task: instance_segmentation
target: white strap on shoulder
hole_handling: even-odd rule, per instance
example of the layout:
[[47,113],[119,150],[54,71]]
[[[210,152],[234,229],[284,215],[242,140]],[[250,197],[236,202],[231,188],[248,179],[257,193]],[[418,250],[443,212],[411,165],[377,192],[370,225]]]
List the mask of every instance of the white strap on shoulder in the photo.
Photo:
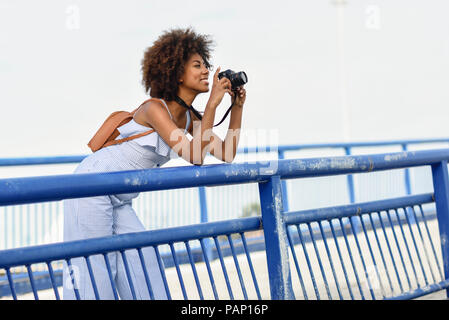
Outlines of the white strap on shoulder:
[[166,103],[163,99],[157,99],[159,100],[163,103],[167,110],[171,118],[172,120],[173,118],[168,107]]

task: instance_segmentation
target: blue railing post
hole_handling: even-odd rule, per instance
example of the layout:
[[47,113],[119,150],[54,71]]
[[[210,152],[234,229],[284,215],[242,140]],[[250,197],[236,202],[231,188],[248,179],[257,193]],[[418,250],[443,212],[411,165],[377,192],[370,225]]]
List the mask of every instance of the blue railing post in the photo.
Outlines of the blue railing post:
[[[405,168],[405,171],[404,176],[405,182],[406,194],[409,195],[411,194],[411,188],[410,177],[410,173],[409,168]],[[407,144],[402,144],[402,150],[406,152],[408,151]]]
[[201,214],[200,217],[200,222],[203,223],[208,222],[208,216],[207,201],[205,188],[206,187],[202,186],[198,188],[199,193],[200,209]]
[[[355,196],[353,175],[348,173],[347,177],[347,183],[349,199],[350,203],[355,203]],[[360,222],[355,218],[357,217],[351,217],[350,219],[353,225],[355,232],[358,233],[360,229]],[[351,154],[351,147],[345,147],[345,154],[348,156],[352,155]]]
[[[201,223],[205,223],[209,221],[208,216],[207,200],[206,195],[206,191],[204,186],[200,186],[198,189],[199,194],[200,208],[200,221]],[[205,250],[204,254],[207,255],[207,258],[210,259],[212,258],[212,250],[211,243],[210,239],[204,239],[207,241],[204,241]]]
[[[447,161],[445,160],[432,166],[432,174],[436,207],[439,230],[440,234],[442,253],[445,280],[449,278],[449,183]],[[448,298],[449,296],[449,288],[445,291]]]
[[[286,182],[287,181],[283,180],[281,182],[282,187],[282,191],[283,207],[284,212],[288,212],[289,211],[288,198],[288,194]],[[285,155],[283,150],[278,150],[278,157],[280,160],[285,159]]]
[[[354,175],[351,174],[347,175],[347,180],[348,192],[350,203],[355,203],[355,198],[354,185],[353,176]],[[345,153],[347,156],[351,155],[351,148],[349,147],[345,147]]]
[[269,278],[271,299],[278,300],[294,299],[291,281],[288,253],[287,231],[283,218],[282,198],[281,181],[279,176],[271,176],[268,181],[259,183],[259,189],[263,227],[264,231],[265,243]]
[[[411,193],[410,171],[410,169],[409,168],[405,168],[404,174],[405,190],[407,195],[410,195]],[[411,210],[411,208],[406,208],[406,213],[409,218],[411,223],[416,223],[413,214]],[[401,145],[404,152],[407,152],[408,150],[407,143],[406,145],[405,143]]]

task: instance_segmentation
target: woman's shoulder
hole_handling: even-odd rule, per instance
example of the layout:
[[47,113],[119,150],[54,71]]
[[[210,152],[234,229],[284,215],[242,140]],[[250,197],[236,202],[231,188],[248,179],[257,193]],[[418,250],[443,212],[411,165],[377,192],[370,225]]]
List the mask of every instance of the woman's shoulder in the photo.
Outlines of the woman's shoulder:
[[156,118],[168,116],[172,118],[169,110],[164,100],[160,99],[152,98],[153,99],[146,100],[139,108],[135,113],[133,118],[136,122],[140,124],[145,123],[145,125],[150,124],[150,119],[154,119]]
[[162,114],[167,114],[171,117],[172,117],[168,107],[166,103],[163,99],[155,98],[153,98],[146,101],[142,104],[143,109],[145,114],[152,113],[156,113],[160,114],[162,111]]

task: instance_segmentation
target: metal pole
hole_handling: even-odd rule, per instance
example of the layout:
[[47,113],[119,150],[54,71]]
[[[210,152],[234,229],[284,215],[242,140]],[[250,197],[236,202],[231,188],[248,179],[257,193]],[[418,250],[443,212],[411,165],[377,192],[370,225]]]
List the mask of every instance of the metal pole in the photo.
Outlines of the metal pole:
[[[198,189],[199,193],[200,207],[200,214],[201,212],[200,221],[201,223],[205,223],[209,221],[208,218],[208,213],[207,202],[206,191],[204,186],[200,186]],[[211,239],[205,239],[204,243],[205,249],[205,254],[209,260],[212,258],[212,252]]]
[[268,269],[271,297],[274,300],[283,300],[294,299],[293,291],[291,281],[288,253],[287,234],[286,226],[283,219],[281,181],[279,176],[271,176],[268,181],[259,183],[259,190],[263,225]]
[[[444,160],[439,163],[432,166],[432,173],[437,216],[441,242],[444,274],[446,280],[449,278],[449,203],[449,183],[447,161]],[[449,297],[449,289],[446,289],[446,296]]]
[[[354,185],[353,176],[354,175],[351,174],[347,175],[347,180],[348,192],[350,203],[355,203],[355,198]],[[349,156],[350,154],[351,156],[351,148],[349,147],[345,147],[345,154]]]
[[[411,194],[410,174],[409,168],[405,168],[405,184],[406,194],[409,195]],[[407,145],[406,144],[402,144],[402,150],[406,152],[408,151]]]
[[[351,204],[356,202],[355,201],[355,197],[354,184],[353,176],[354,175],[351,174],[347,175],[347,182],[349,199]],[[355,231],[357,234],[360,230],[360,222],[354,217],[350,217],[351,221],[353,225]],[[345,147],[345,153],[347,156],[351,155],[351,148],[349,147]],[[345,223],[345,227],[347,225],[346,221]]]
[[[283,180],[281,182],[282,187],[282,191],[283,207],[284,212],[288,212],[289,211],[288,198],[288,192],[286,182],[287,181]],[[280,160],[285,159],[285,155],[283,150],[278,150],[278,157]]]

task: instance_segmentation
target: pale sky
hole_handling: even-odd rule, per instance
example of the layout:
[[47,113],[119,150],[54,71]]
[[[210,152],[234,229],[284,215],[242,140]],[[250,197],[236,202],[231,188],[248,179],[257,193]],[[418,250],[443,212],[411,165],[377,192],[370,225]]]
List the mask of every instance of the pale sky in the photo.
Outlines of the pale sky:
[[[255,1],[102,1],[2,1],[0,5],[0,96],[1,100],[0,157],[88,154],[87,142],[110,113],[117,110],[132,110],[147,98],[141,83],[140,63],[145,49],[167,28],[192,26],[197,32],[211,35],[216,44],[212,58],[213,66],[246,72],[249,78],[243,124],[245,132],[282,144],[448,137],[447,123],[449,118],[449,2],[442,0],[421,1],[401,0],[346,0],[346,5],[338,9],[333,0]],[[230,103],[228,96],[219,107],[216,122],[220,120]],[[194,104],[201,111],[208,98],[207,94],[198,97]],[[228,122],[216,131],[223,137]],[[242,139],[242,144],[252,144],[250,139]]]

